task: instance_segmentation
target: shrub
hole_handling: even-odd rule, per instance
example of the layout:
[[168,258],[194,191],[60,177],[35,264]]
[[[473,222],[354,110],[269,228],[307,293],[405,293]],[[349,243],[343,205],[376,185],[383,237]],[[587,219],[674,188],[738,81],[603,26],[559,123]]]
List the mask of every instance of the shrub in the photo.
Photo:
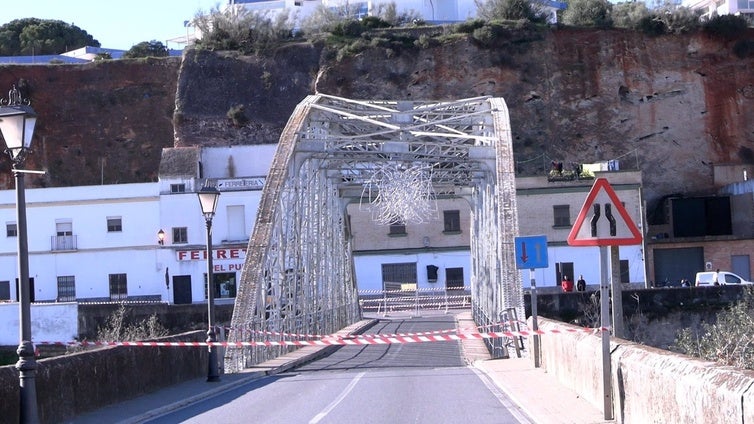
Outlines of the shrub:
[[455,27],[456,32],[462,33],[471,34],[477,29],[482,27],[487,23],[483,20],[479,19],[469,20],[458,24]]
[[673,5],[669,5],[657,10],[656,15],[665,24],[666,32],[677,34],[693,32],[699,29],[701,25],[700,19],[701,11],[692,9],[687,7]]
[[652,14],[641,18],[637,25],[637,29],[645,34],[653,36],[661,35],[666,33],[667,29],[664,22],[656,18],[656,16]]
[[754,369],[754,288],[746,286],[742,299],[717,315],[716,324],[705,323],[700,331],[696,332],[688,328],[681,331],[677,336],[672,349],[688,355],[745,369]]
[[168,335],[168,331],[159,321],[156,314],[152,314],[148,320],[135,323],[128,323],[128,311],[122,303],[118,309],[111,314],[107,319],[104,326],[98,328],[97,335],[98,340],[103,341],[138,341],[158,338]]
[[743,59],[748,57],[754,55],[754,40],[738,40],[733,47],[733,52],[738,58]]
[[493,46],[497,40],[503,36],[504,32],[502,26],[498,25],[486,25],[473,31],[472,37],[481,44],[485,46]]
[[611,4],[606,0],[572,0],[569,4],[567,9],[563,13],[563,21],[565,25],[595,27],[608,27],[612,26],[612,20],[610,15],[611,11]]
[[545,17],[542,8],[539,4],[528,0],[475,0],[477,7],[477,15],[482,19],[487,21],[500,20],[527,20],[533,22],[545,22]]
[[642,22],[652,15],[644,2],[624,2],[613,5],[611,13],[612,22],[615,27],[633,29],[641,29]]
[[365,31],[365,27],[361,23],[360,21],[353,19],[346,19],[335,24],[331,31],[333,35],[339,36],[350,37],[359,37]]
[[746,19],[740,16],[726,14],[726,15],[715,16],[704,23],[703,28],[706,32],[712,35],[730,39],[735,37],[743,33],[747,30],[748,23]]
[[256,53],[269,50],[282,42],[293,38],[293,26],[289,14],[281,13],[271,17],[264,13],[250,12],[245,9],[229,8],[221,12],[215,7],[209,14],[197,16],[194,20],[196,27],[203,35],[196,43],[196,47],[211,50],[236,50],[246,53]]
[[231,122],[234,127],[242,127],[246,125],[249,121],[245,114],[244,105],[242,104],[236,104],[238,105],[231,106],[226,115]]

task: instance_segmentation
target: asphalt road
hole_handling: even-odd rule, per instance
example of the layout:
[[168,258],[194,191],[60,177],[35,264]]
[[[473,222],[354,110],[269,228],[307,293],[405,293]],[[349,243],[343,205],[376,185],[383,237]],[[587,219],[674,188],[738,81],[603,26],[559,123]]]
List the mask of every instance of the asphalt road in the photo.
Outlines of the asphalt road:
[[[356,346],[344,346],[331,355],[288,372],[255,380],[218,395],[149,421],[153,423],[248,423],[253,422],[276,423],[433,423],[530,423],[527,417],[481,373],[464,364],[459,341],[426,343]],[[385,334],[425,332],[456,328],[451,314],[423,318],[382,320],[368,332]]]

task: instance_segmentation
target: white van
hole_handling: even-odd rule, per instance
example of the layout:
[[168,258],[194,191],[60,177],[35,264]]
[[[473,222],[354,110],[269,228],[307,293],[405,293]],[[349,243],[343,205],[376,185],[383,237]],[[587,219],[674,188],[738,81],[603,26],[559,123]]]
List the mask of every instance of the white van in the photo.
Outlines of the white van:
[[713,272],[700,272],[696,274],[695,285],[698,286],[727,285],[752,285],[754,282],[750,282],[735,274],[730,272],[720,271]]

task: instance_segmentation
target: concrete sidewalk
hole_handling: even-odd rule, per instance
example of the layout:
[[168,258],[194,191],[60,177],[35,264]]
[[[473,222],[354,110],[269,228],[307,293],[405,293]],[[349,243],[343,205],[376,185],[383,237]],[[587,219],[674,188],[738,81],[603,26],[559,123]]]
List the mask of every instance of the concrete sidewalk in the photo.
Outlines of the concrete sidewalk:
[[[604,412],[580,396],[573,390],[563,386],[554,375],[548,374],[543,368],[535,368],[533,359],[528,356],[528,352],[523,351],[523,358],[492,359],[483,341],[474,339],[461,341],[466,361],[489,377],[495,385],[517,404],[536,424],[575,424],[608,423],[613,421],[604,419]],[[464,311],[456,315],[458,329],[475,327],[470,311]],[[510,355],[515,357],[515,352],[511,350]]]
[[[531,358],[491,359],[482,340],[463,340],[462,347],[467,363],[484,373],[496,386],[516,403],[536,424],[575,424],[608,423],[602,411],[559,383],[556,378],[540,368],[534,368]],[[261,377],[286,371],[298,365],[328,354],[332,348],[308,346],[240,373],[223,375],[220,382],[208,383],[205,378],[196,379],[85,414],[68,421],[72,423],[140,423],[190,404],[200,399],[219,394],[232,389],[238,385]],[[338,334],[354,334],[372,325],[375,320],[364,320],[344,330]],[[456,316],[458,328],[474,327],[470,312],[462,312]]]

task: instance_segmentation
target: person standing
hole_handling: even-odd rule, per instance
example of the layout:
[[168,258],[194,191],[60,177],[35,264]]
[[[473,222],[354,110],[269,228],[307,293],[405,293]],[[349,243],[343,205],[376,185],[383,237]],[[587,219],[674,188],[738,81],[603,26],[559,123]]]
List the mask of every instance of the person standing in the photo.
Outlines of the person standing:
[[574,285],[572,279],[571,281],[567,275],[563,277],[561,284],[561,285],[563,292],[572,292],[574,288]]
[[582,292],[584,292],[586,288],[586,283],[584,279],[583,275],[580,275],[576,285],[577,291]]

